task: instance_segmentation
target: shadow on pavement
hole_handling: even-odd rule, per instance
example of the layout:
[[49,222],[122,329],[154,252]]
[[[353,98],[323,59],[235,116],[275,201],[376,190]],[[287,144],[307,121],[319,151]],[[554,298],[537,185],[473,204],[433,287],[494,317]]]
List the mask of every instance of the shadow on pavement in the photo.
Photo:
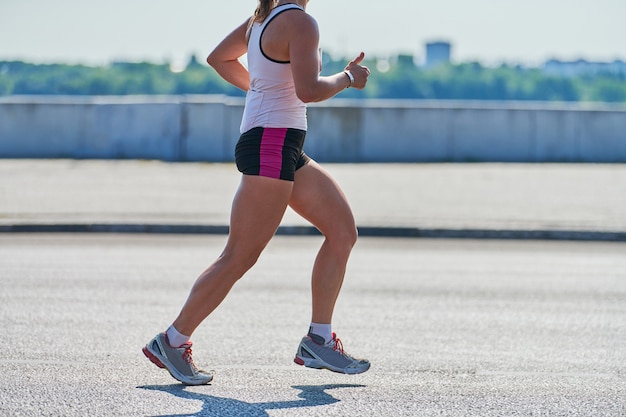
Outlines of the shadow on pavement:
[[244,416],[255,417],[268,416],[266,410],[311,407],[329,405],[340,401],[326,392],[328,390],[343,388],[360,388],[366,386],[355,384],[336,384],[301,386],[292,386],[292,388],[302,391],[298,394],[299,400],[265,402],[261,403],[250,403],[229,398],[219,397],[187,391],[184,385],[173,384],[171,385],[161,385],[141,386],[137,388],[165,392],[179,398],[202,401],[202,409],[196,413],[188,414],[161,415],[157,417],[180,417],[187,416],[191,417],[218,416]]

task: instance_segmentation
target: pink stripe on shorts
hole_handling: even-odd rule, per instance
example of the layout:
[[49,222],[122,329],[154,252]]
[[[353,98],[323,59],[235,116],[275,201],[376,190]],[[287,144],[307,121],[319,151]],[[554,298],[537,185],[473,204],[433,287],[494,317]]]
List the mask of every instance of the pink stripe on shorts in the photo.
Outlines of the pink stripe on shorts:
[[283,162],[283,149],[287,132],[287,128],[265,128],[261,139],[260,154],[260,168],[259,175],[261,176],[273,178],[280,178],[281,170]]

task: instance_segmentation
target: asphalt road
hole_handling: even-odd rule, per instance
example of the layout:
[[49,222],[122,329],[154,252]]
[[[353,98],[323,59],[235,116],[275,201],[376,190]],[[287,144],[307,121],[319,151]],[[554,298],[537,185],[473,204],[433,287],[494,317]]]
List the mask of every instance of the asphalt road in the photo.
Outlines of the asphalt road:
[[309,272],[320,237],[277,236],[254,269],[235,288],[218,310],[199,328],[193,338],[196,364],[215,371],[215,381],[209,386],[184,387],[144,358],[140,347],[172,321],[197,274],[221,251],[225,235],[0,234],[0,326],[3,338],[0,353],[0,416],[525,416],[626,416],[626,246],[622,243],[400,239],[362,238],[356,247],[336,313],[334,327],[349,353],[371,359],[372,369],[363,375],[348,376],[301,368],[291,362],[298,342],[309,322]]

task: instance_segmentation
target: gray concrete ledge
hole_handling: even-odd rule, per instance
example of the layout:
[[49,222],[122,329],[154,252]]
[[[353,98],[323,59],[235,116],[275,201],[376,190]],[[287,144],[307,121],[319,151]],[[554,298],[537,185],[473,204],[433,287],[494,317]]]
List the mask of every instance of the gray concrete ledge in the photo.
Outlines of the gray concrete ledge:
[[[411,227],[377,227],[367,226],[358,228],[360,237],[430,238],[503,240],[535,240],[607,242],[626,242],[626,232],[593,231],[575,230],[499,230],[477,229],[434,229]],[[224,235],[228,234],[229,227],[224,225],[162,224],[16,224],[14,225],[0,225],[0,233],[108,233],[131,234],[195,234]],[[288,236],[315,236],[321,234],[316,228],[309,226],[280,226],[275,235]]]
[[[432,238],[517,239],[603,241],[626,241],[626,165],[588,164],[573,165],[565,164],[323,164],[341,186],[350,202],[361,236]],[[232,164],[183,163],[177,164],[149,161],[4,160],[0,160],[0,232],[9,233],[45,232],[56,233],[116,233],[225,234],[228,230],[232,199],[241,176]],[[319,232],[289,208],[277,233],[285,235],[313,235]]]

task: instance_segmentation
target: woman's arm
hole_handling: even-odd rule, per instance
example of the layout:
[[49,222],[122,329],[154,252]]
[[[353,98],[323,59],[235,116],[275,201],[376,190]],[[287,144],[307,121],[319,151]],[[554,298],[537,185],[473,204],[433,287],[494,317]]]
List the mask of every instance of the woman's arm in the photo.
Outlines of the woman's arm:
[[343,72],[328,76],[319,76],[320,61],[319,50],[319,30],[316,22],[311,16],[304,13],[294,13],[287,33],[289,44],[289,56],[297,95],[304,102],[317,102],[329,99],[348,87],[363,89],[370,73],[367,68],[360,65],[364,57],[364,53],[362,53],[347,65],[346,69],[353,75],[354,82]]
[[211,52],[207,58],[207,63],[217,71],[220,76],[233,85],[245,91],[249,89],[250,80],[248,71],[245,67],[238,59],[247,52],[247,44],[246,33],[249,23],[249,19],[244,23],[235,29],[223,39],[221,43]]

